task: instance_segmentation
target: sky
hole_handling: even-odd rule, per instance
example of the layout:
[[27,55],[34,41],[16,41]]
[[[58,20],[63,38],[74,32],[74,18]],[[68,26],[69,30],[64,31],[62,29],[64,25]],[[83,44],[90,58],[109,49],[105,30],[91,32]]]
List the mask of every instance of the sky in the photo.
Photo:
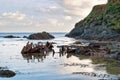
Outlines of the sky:
[[51,32],[68,32],[72,29],[74,28],[75,23],[76,23],[83,19],[89,14],[92,9],[94,5],[103,4],[107,3],[107,0],[0,0],[0,32],[40,32],[44,31]]

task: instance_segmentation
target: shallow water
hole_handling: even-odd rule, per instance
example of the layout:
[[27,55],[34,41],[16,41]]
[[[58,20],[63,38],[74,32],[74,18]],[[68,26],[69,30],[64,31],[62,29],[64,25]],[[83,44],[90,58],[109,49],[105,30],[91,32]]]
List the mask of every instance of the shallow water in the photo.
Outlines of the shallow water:
[[[11,70],[16,72],[17,73],[16,76],[15,76],[11,78],[0,78],[0,80],[96,80],[101,79],[116,80],[120,76],[118,75],[107,74],[105,67],[100,67],[97,65],[93,65],[91,60],[87,59],[83,59],[81,60],[77,57],[69,54],[59,55],[61,54],[57,53],[59,50],[57,47],[58,45],[69,44],[75,41],[74,39],[63,37],[63,34],[53,40],[49,40],[49,41],[58,43],[53,45],[56,53],[54,54],[51,52],[46,54],[42,54],[38,53],[29,55],[23,55],[21,54],[21,50],[28,40],[23,38],[19,39],[8,39],[0,38],[0,67],[6,67]],[[29,40],[32,42],[36,43],[42,40]],[[41,42],[46,42],[47,40],[43,41]]]

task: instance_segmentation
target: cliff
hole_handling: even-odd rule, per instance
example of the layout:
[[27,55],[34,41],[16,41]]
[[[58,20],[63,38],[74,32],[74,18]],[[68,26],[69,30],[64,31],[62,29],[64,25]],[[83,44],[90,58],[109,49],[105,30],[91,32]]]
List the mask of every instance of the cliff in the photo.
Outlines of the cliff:
[[120,39],[117,38],[120,37],[120,0],[108,0],[108,3],[107,4],[94,6],[93,9],[89,15],[83,20],[82,20],[79,22],[75,24],[75,28],[68,34],[66,36],[75,38],[79,38],[94,39],[102,39],[100,40],[105,39],[103,40],[110,38],[114,39],[113,38],[113,37],[115,38],[116,36],[117,40],[120,40]]

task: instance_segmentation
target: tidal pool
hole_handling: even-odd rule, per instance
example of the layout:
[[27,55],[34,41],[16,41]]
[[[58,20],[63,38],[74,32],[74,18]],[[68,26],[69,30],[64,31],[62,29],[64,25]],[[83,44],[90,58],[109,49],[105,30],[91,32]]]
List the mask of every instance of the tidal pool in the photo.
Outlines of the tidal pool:
[[[119,73],[118,75],[108,74],[105,66],[101,66],[100,64],[96,65],[92,64],[92,61],[89,59],[80,59],[79,57],[69,54],[59,54],[58,51],[59,51],[57,47],[59,45],[63,44],[67,44],[75,40],[67,39],[54,39],[56,40],[52,40],[58,44],[54,44],[54,48],[56,53],[54,54],[51,52],[50,52],[46,54],[37,53],[31,54],[26,54],[22,55],[21,52],[21,51],[23,47],[27,42],[29,40],[17,40],[1,41],[0,44],[0,67],[6,67],[11,70],[15,72],[16,72],[16,76],[9,78],[4,78],[0,77],[0,80],[98,80],[102,79],[111,80],[118,80],[119,76],[120,77]],[[37,41],[30,41],[33,42],[39,42]],[[43,42],[45,42],[44,40]]]

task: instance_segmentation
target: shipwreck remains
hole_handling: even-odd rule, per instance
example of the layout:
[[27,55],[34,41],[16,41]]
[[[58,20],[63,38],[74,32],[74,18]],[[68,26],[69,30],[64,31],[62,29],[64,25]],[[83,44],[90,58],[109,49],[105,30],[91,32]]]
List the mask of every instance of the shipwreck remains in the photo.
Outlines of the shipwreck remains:
[[46,53],[50,51],[53,51],[54,54],[54,51],[52,43],[48,42],[46,42],[46,44],[41,43],[43,42],[39,42],[36,44],[34,44],[31,42],[32,43],[28,42],[27,43],[23,48],[21,52],[22,54],[31,53],[45,53],[46,51]]

